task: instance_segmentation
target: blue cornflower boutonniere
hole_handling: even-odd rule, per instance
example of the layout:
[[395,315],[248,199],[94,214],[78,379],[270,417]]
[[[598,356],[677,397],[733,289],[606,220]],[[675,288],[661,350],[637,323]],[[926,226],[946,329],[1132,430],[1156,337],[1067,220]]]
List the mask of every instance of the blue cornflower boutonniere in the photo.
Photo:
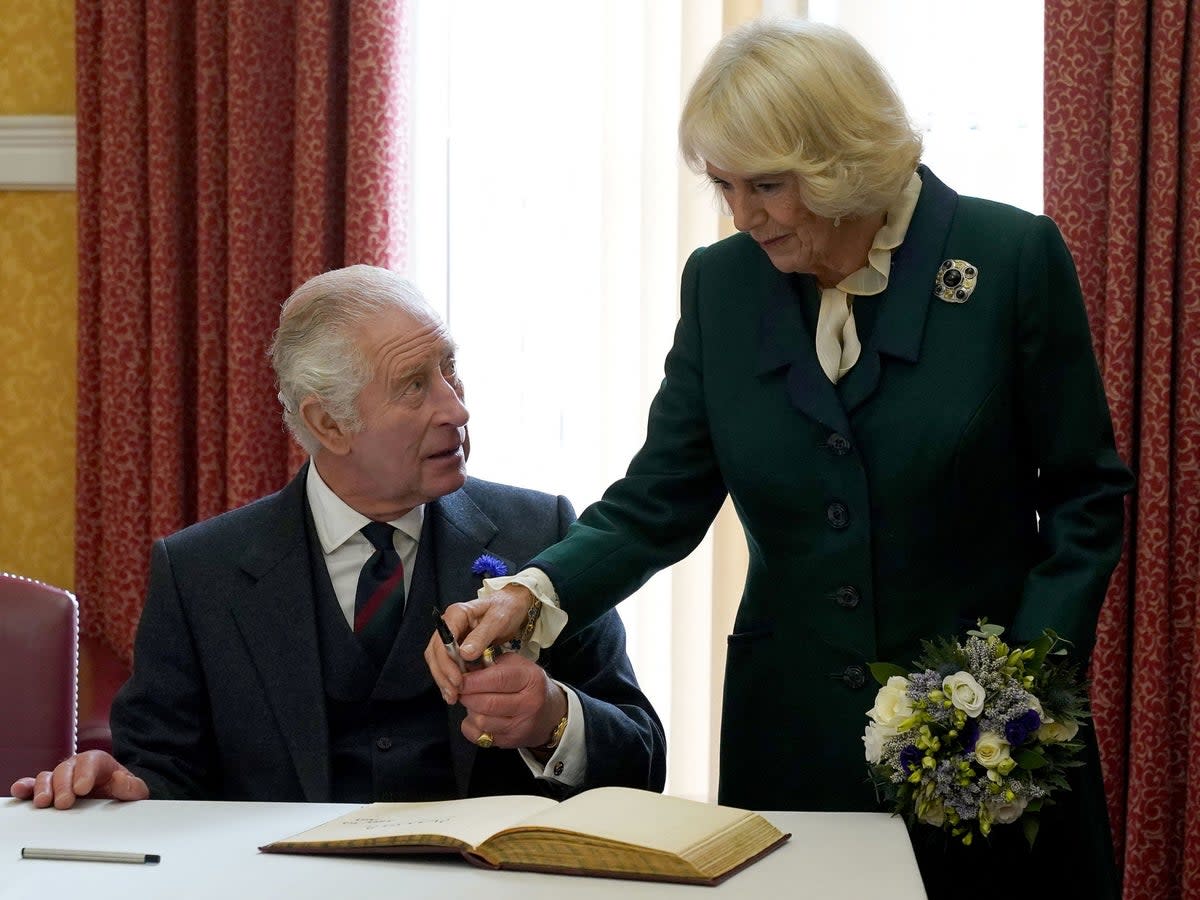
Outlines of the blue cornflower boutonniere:
[[504,576],[508,574],[508,567],[504,561],[492,555],[485,553],[476,558],[472,564],[471,569],[472,574],[487,578]]

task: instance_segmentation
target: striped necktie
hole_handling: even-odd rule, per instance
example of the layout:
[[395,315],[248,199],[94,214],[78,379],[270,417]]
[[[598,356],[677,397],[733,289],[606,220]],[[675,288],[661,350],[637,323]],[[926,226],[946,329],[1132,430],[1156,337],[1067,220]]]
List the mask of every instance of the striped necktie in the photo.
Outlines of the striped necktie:
[[394,547],[393,536],[396,528],[387,523],[371,521],[360,530],[375,550],[364,564],[359,577],[355,600],[354,630],[367,650],[380,666],[385,661],[395,637],[403,612],[405,599],[404,584],[404,567]]

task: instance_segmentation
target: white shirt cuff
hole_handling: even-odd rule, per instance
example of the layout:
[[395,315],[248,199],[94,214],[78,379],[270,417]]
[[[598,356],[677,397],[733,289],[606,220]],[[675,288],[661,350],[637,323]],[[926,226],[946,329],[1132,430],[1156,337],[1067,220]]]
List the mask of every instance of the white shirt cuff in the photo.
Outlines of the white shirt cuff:
[[567,685],[555,681],[566,693],[568,705],[568,722],[560,742],[547,762],[543,765],[528,749],[519,748],[519,753],[534,776],[552,782],[572,788],[582,785],[586,781],[587,759],[585,726],[581,703],[575,691]]
[[521,648],[522,655],[536,662],[541,649],[550,647],[566,627],[568,616],[559,606],[556,592],[547,574],[537,568],[527,568],[513,575],[485,579],[477,595],[481,599],[509,584],[515,583],[525,586],[542,604],[541,612],[531,637]]

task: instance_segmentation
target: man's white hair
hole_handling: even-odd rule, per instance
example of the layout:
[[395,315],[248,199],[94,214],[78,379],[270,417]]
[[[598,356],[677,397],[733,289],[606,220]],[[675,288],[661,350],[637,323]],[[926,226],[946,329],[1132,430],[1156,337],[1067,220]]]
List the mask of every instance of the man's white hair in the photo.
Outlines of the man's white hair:
[[300,411],[302,402],[311,395],[318,399],[327,413],[343,428],[352,433],[362,428],[357,406],[358,396],[373,375],[371,361],[365,356],[360,345],[362,328],[383,312],[397,307],[417,319],[439,318],[413,283],[389,270],[367,265],[355,265],[314,276],[294,291],[283,304],[270,351],[285,423],[296,440],[312,455],[321,445],[303,421]]

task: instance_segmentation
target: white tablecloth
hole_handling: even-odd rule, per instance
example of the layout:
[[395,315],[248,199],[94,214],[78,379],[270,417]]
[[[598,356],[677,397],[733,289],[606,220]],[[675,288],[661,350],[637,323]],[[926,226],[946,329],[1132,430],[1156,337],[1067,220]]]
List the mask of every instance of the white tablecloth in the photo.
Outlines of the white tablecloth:
[[[356,807],[352,805],[151,801],[125,804],[83,800],[72,810],[35,809],[28,803],[0,798],[0,897],[45,900],[188,900],[192,898],[284,898],[290,900],[388,897],[485,900],[563,900],[665,898],[778,897],[824,900],[923,900],[925,893],[902,821],[881,813],[838,813],[768,812],[763,815],[793,836],[785,845],[716,888],[479,869],[455,855],[428,857],[323,857],[258,853],[257,846],[300,832]],[[22,846],[123,851],[162,855],[160,865],[65,862],[20,859]]]

